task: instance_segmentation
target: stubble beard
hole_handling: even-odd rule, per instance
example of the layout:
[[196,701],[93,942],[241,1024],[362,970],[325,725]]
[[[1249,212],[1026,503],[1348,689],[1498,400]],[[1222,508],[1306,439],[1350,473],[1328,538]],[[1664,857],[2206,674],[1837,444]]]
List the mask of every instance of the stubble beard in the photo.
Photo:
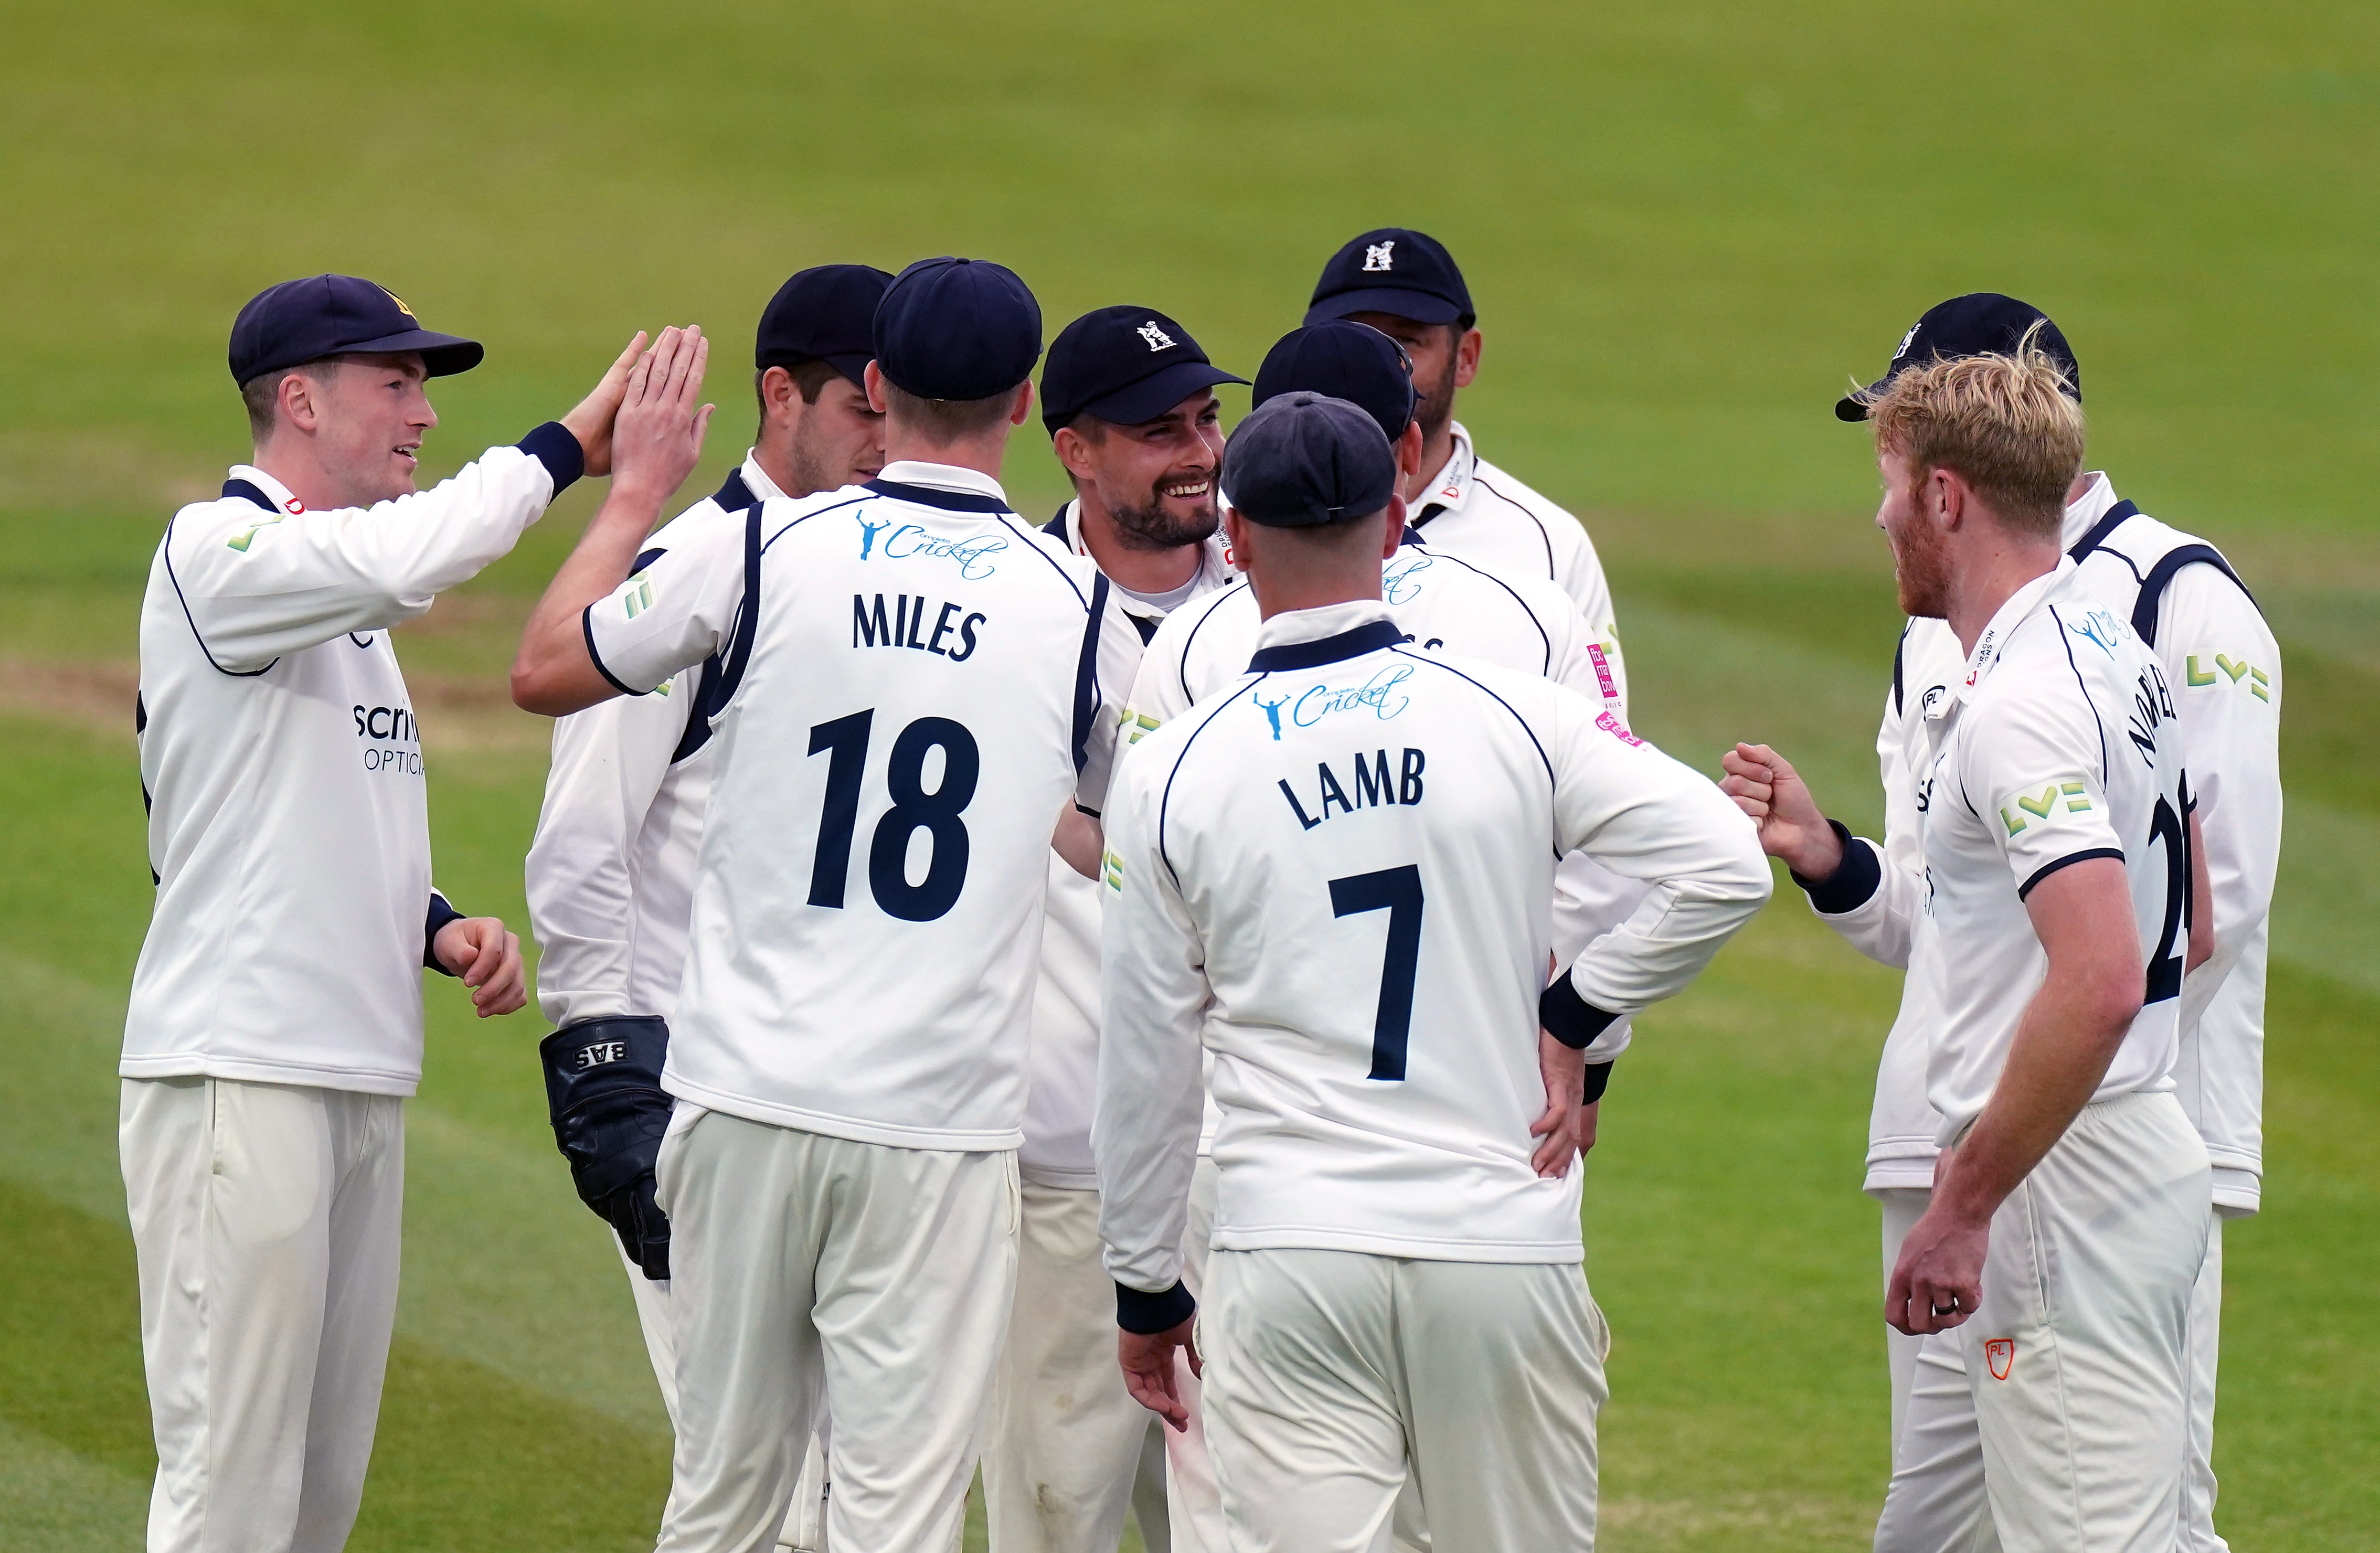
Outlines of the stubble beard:
[[1903,613],[1912,618],[1946,619],[1949,588],[1947,561],[1938,533],[1922,520],[1915,521],[1893,544],[1899,602]]
[[1415,386],[1420,393],[1414,417],[1421,425],[1425,443],[1435,443],[1451,423],[1455,394],[1456,362],[1451,354],[1446,366],[1438,382],[1426,385],[1416,382]]
[[1129,549],[1160,552],[1205,542],[1218,530],[1220,518],[1210,477],[1209,492],[1199,514],[1187,518],[1175,516],[1159,488],[1152,486],[1145,503],[1135,506],[1111,505],[1110,510],[1122,542]]

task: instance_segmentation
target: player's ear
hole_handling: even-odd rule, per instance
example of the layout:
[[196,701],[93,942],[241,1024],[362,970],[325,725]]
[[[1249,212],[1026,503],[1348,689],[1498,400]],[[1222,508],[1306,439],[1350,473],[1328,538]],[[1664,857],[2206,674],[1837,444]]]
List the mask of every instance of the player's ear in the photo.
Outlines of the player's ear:
[[767,420],[773,422],[783,422],[797,417],[798,388],[787,369],[782,366],[771,366],[761,373],[759,389]]
[[312,377],[302,371],[288,371],[281,378],[276,390],[276,398],[281,417],[300,431],[310,432],[318,429],[322,417],[320,387]]
[[1422,429],[1418,419],[1410,419],[1395,445],[1396,464],[1402,479],[1410,479],[1419,473],[1424,440]]
[[1392,558],[1402,544],[1406,526],[1408,508],[1402,495],[1392,493],[1386,513],[1386,520],[1381,556],[1384,561]]
[[1023,426],[1030,415],[1034,395],[1034,384],[1028,380],[1017,386],[1015,402],[1009,418],[1013,426]]
[[888,411],[888,400],[884,391],[885,380],[877,363],[871,358],[864,368],[865,390],[869,407],[880,415]]
[[1455,351],[1455,382],[1458,388],[1470,386],[1475,377],[1482,348],[1482,334],[1476,327],[1463,330],[1457,337]]

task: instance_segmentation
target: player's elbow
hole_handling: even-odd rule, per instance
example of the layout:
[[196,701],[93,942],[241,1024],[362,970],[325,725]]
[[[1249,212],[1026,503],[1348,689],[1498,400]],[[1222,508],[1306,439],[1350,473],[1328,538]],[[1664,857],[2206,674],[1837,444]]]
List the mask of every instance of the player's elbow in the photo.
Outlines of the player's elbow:
[[573,681],[565,665],[537,654],[526,642],[510,673],[510,691],[515,705],[524,711],[555,718],[581,710],[592,702]]

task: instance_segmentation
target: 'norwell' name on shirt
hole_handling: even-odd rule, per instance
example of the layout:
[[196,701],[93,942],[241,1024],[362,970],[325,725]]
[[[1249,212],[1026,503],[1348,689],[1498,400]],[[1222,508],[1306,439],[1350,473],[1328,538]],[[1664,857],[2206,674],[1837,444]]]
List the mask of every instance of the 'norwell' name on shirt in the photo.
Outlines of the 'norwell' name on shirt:
[[[960,615],[962,606],[950,602],[936,603],[924,596],[894,595],[889,609],[885,594],[854,595],[853,648],[911,648],[942,656],[954,662],[966,660],[978,648],[977,627],[988,624],[988,616],[978,611]],[[934,612],[932,625],[926,625],[929,611]]]
[[1426,754],[1418,748],[1403,747],[1397,766],[1392,770],[1389,751],[1380,748],[1368,757],[1360,751],[1352,756],[1354,780],[1343,783],[1328,761],[1318,762],[1314,785],[1316,812],[1310,812],[1288,779],[1281,779],[1276,784],[1304,830],[1311,831],[1337,812],[1351,813],[1361,807],[1417,805],[1424,798]]

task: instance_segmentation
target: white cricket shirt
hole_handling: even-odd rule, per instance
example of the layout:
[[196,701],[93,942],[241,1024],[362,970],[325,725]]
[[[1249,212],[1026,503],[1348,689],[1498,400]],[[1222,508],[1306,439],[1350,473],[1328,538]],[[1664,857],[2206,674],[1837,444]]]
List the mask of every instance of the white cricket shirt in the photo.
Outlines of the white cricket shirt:
[[577,439],[551,422],[514,447],[496,448],[433,489],[369,507],[312,512],[261,468],[235,466],[221,498],[184,506],[170,522],[153,560],[140,616],[140,762],[158,897],[132,981],[120,1074],[131,1079],[200,1075],[409,1097],[420,1081],[423,970],[433,897],[419,728],[386,628],[428,612],[437,592],[468,579],[506,551],[582,467]]
[[1508,576],[1530,576],[1548,578],[1570,597],[1626,685],[1611,594],[1592,541],[1573,515],[1478,455],[1467,429],[1454,422],[1451,455],[1411,505],[1411,524],[1426,541],[1442,554],[1457,556]]
[[[1438,551],[1410,530],[1404,543],[1383,564],[1382,599],[1409,642],[1424,650],[1471,658],[1553,680],[1597,702],[1624,728],[1629,718],[1624,682],[1617,656],[1590,630],[1566,593],[1545,577],[1499,571]],[[1244,579],[1176,614],[1151,639],[1131,694],[1127,739],[1160,724],[1245,673],[1259,637],[1261,618],[1253,591]],[[1572,855],[1556,869],[1553,952],[1567,963],[1594,938],[1626,917],[1645,897],[1643,884],[1613,874],[1584,855]],[[1624,1019],[1597,1038],[1590,1059],[1609,1062],[1625,1050],[1631,1035]]]
[[1578,995],[1601,1011],[1633,1012],[1682,989],[1769,893],[1769,877],[1751,824],[1707,780],[1633,737],[1594,703],[1539,677],[1413,649],[1382,603],[1358,602],[1281,614],[1266,623],[1252,671],[1143,739],[1121,766],[1110,815],[1104,1016],[1096,1140],[1108,1268],[1122,1285],[1154,1293],[1174,1283],[1199,1123],[1201,1047],[1212,1053],[1220,1193],[1213,1244],[1220,1249],[1306,1247],[1494,1263],[1578,1260],[1580,1171],[1552,1182],[1533,1173],[1528,1126],[1545,1109],[1536,1052],[1555,860],[1577,848],[1654,887],[1641,908],[1566,972]]
[[[2228,1212],[2253,1212],[2260,1199],[2263,1013],[2270,904],[2278,861],[2282,807],[2277,736],[2282,678],[2277,647],[2251,597],[2211,546],[2139,514],[2100,474],[2066,510],[2061,541],[2077,555],[2083,586],[2119,616],[2148,626],[2180,717],[2215,895],[2216,953],[2185,978],[2176,1093],[2210,1147],[2216,1203]],[[1945,622],[1911,620],[1899,646],[1877,741],[1888,813],[1884,843],[1852,842],[1873,864],[1855,863],[1835,890],[1813,892],[1821,917],[1873,959],[1905,968],[1923,882],[1916,839],[1926,765],[1924,710],[1964,673],[1964,656]],[[1871,1125],[1865,1189],[1930,1188],[1939,1117],[1925,1100],[1925,1050],[1931,1025],[1918,981],[1911,977],[1881,1058]]]
[[2147,998],[2091,1098],[2173,1088],[2190,874],[2180,724],[2161,663],[2128,625],[2083,588],[2074,562],[2064,558],[2056,570],[2017,590],[1979,635],[1964,673],[1924,713],[1930,756],[1919,836],[1925,892],[1911,949],[1911,969],[1937,1022],[1927,1059],[1927,1098],[1944,1121],[1937,1142],[1950,1142],[1984,1110],[1998,1080],[2022,1016],[2046,976],[2046,956],[2024,908],[2024,897],[2044,880],[2075,862],[2112,857],[2123,863],[2143,952]]
[[[540,951],[536,985],[541,1013],[556,1026],[601,1016],[670,1016],[684,966],[694,870],[717,750],[709,718],[696,705],[722,692],[723,665],[715,658],[674,675],[647,696],[618,698],[556,720],[543,806],[525,866],[528,906]],[[723,525],[740,537],[743,508],[784,495],[749,453],[721,488],[656,531],[638,558],[638,572],[695,532]]]
[[1068,798],[1096,809],[1103,795],[1123,693],[1141,644],[1095,570],[1016,517],[996,480],[953,467],[896,460],[867,486],[750,508],[746,525],[716,525],[679,544],[586,613],[588,644],[601,672],[633,694],[718,653],[737,684],[716,721],[717,769],[696,869],[687,957],[663,1083],[679,1098],[764,1122],[898,1147],[993,1151],[1018,1147],[1026,1096],[1028,1030],[1051,831]]
[[[1039,967],[1032,1011],[1030,1084],[1019,1159],[1019,1175],[1038,1184],[1070,1190],[1096,1190],[1097,1180],[1090,1142],[1099,1043],[1100,889],[1052,853],[1048,863],[1048,892]],[[1235,580],[1219,534],[1200,547],[1199,564],[1187,587],[1194,601]],[[1111,604],[1127,618],[1145,640],[1153,637],[1169,610],[1111,584]],[[1042,531],[1083,559],[1091,560],[1080,533],[1079,502],[1069,502]]]

